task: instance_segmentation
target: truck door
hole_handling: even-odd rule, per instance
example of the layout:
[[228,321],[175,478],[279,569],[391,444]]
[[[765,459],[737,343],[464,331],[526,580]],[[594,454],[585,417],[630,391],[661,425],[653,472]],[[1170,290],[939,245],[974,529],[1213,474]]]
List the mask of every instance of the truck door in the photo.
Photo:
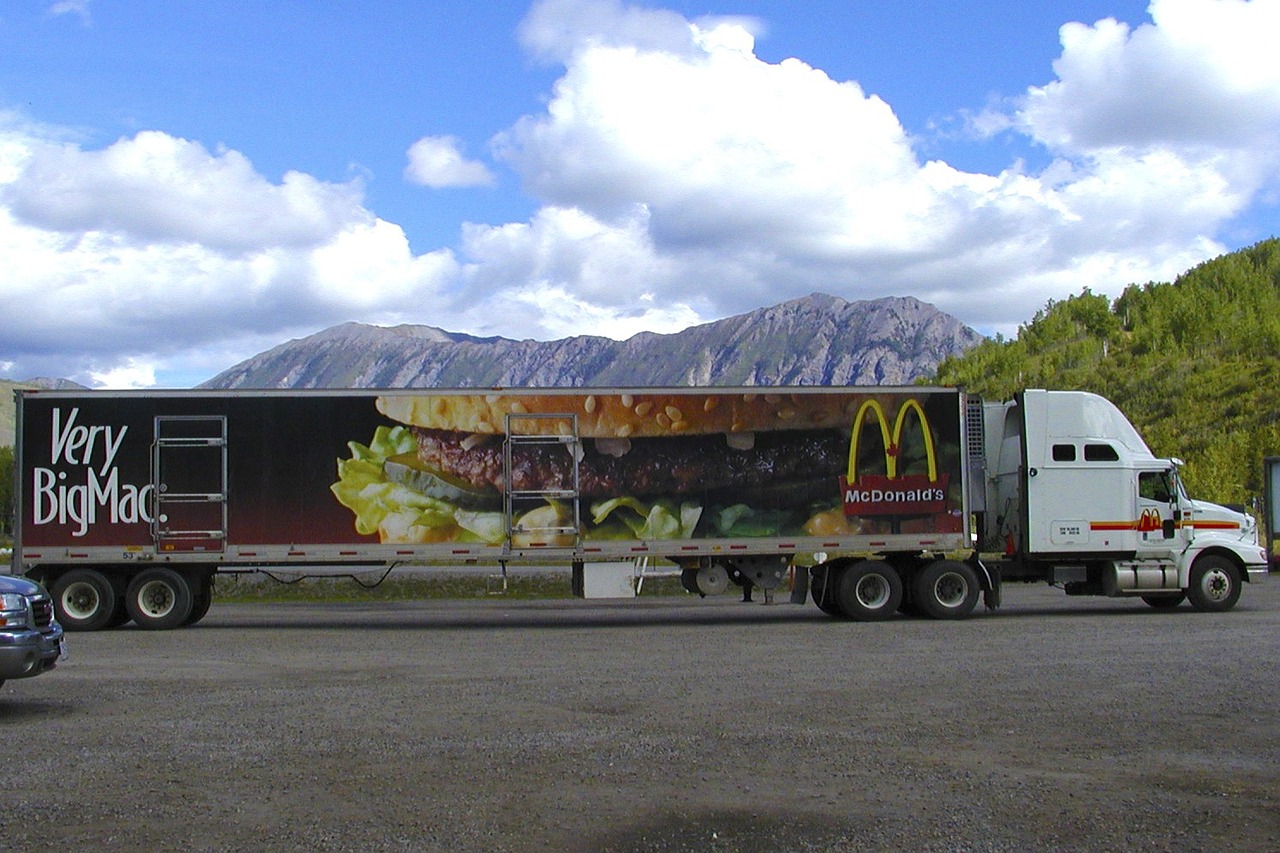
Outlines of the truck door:
[[1178,535],[1178,526],[1180,503],[1176,480],[1171,470],[1138,471],[1137,496],[1137,535],[1136,549],[1138,558],[1152,558],[1173,559],[1184,545],[1183,538]]
[[153,510],[153,533],[158,552],[221,552],[225,550],[227,519],[227,426],[225,417],[181,416],[157,416],[154,423],[155,435],[152,460]]

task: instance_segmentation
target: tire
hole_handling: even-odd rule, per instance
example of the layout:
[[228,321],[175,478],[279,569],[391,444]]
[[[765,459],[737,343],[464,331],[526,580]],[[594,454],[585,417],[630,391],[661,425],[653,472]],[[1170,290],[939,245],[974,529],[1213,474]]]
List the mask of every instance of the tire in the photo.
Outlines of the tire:
[[840,570],[824,563],[811,567],[810,572],[810,593],[813,600],[820,610],[828,615],[839,618],[845,618],[846,614],[841,610],[835,591],[835,580],[840,574]]
[[1192,566],[1187,596],[1196,610],[1204,612],[1224,612],[1233,608],[1239,599],[1241,592],[1241,581],[1239,569],[1230,559],[1215,555],[1207,555],[1199,558]]
[[857,621],[881,621],[891,618],[897,611],[903,598],[903,587],[898,573],[887,563],[880,561],[864,561],[852,564],[837,577],[835,584],[836,599],[841,609],[848,617]]
[[193,599],[191,588],[186,578],[174,570],[166,568],[149,568],[139,573],[129,584],[125,602],[130,616],[138,627],[147,630],[164,630],[178,627],[184,624],[192,611]]
[[207,574],[194,579],[195,592],[191,611],[184,623],[186,625],[192,625],[197,623],[207,614],[212,602],[213,594],[213,578]]
[[110,581],[102,572],[94,569],[74,569],[61,574],[53,584],[51,590],[57,620],[67,631],[95,631],[110,627],[120,605],[118,598]]
[[723,594],[728,588],[730,581],[729,574],[723,565],[717,563],[698,569],[695,578],[699,593],[703,596]]
[[1176,594],[1156,594],[1142,595],[1141,597],[1144,602],[1150,606],[1157,609],[1171,609],[1176,607],[1182,603],[1186,597],[1186,593],[1180,592]]
[[971,614],[979,599],[980,587],[978,579],[972,568],[963,562],[952,560],[941,560],[928,565],[916,576],[914,586],[914,604],[923,613],[931,618],[949,620],[963,619]]

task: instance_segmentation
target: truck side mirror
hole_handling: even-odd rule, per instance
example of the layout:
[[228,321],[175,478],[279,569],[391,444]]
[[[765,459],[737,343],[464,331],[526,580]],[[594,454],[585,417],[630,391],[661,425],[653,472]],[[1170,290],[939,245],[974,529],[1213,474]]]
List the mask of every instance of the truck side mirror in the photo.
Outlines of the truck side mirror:
[[1164,519],[1162,526],[1164,539],[1171,539],[1175,537],[1175,521],[1172,519]]

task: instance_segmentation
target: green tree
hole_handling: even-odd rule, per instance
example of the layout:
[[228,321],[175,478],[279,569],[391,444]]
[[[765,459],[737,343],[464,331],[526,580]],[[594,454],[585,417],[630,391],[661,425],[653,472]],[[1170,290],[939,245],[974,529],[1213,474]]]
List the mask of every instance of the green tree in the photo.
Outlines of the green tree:
[[1197,498],[1239,504],[1260,493],[1261,457],[1280,454],[1280,270],[1280,240],[1273,239],[1201,264],[1170,283],[1131,284],[1112,304],[1086,287],[1079,295],[1049,303],[1011,340],[989,339],[959,358],[948,359],[939,364],[934,383],[960,386],[991,399],[1004,399],[1023,387],[1090,390],[1112,399],[1129,417],[1157,455],[1183,458],[1186,481]]
[[15,488],[14,451],[13,447],[3,446],[0,450],[0,538],[9,539],[12,535],[13,529]]

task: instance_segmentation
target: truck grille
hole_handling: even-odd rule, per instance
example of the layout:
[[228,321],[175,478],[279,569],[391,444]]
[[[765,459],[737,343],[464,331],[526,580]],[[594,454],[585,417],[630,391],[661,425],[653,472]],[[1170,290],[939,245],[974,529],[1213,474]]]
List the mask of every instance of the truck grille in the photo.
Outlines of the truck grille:
[[34,623],[36,628],[47,628],[53,623],[53,606],[51,600],[43,596],[30,599]]

